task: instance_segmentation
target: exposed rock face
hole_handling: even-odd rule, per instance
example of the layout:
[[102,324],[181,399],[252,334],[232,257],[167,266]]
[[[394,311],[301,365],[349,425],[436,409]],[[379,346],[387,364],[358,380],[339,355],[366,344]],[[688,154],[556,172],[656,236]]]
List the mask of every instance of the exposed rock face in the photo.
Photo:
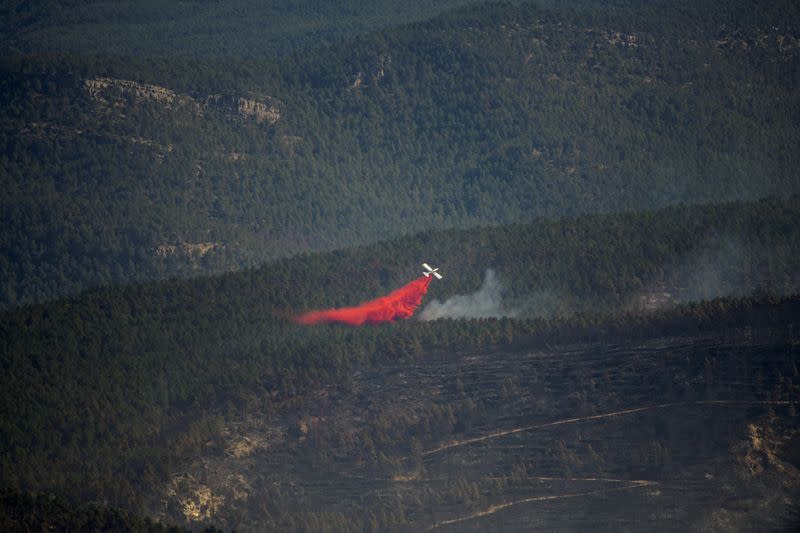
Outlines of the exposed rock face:
[[215,108],[240,117],[246,119],[250,119],[260,123],[264,122],[272,124],[278,121],[281,117],[281,111],[278,102],[274,98],[266,97],[263,102],[242,97],[218,95],[212,95],[205,98],[202,104],[203,109]]
[[[220,441],[216,447],[208,443],[205,448],[205,456],[196,461],[185,471],[173,475],[163,490],[158,515],[160,519],[168,521],[179,521],[191,526],[211,523],[224,524],[231,509],[246,509],[254,492],[253,479],[255,466],[264,461],[265,454],[273,445],[281,443],[285,438],[285,428],[267,424],[258,416],[231,427],[226,427],[219,436]],[[250,527],[253,532],[263,529]]]
[[608,43],[614,46],[636,48],[639,46],[639,38],[634,34],[615,31],[611,31],[606,34],[606,39]]
[[250,455],[257,450],[266,447],[265,439],[255,433],[254,435],[239,435],[238,438],[233,438],[229,446],[225,449],[225,453],[236,459],[242,459]]
[[800,49],[800,35],[776,27],[747,30],[722,26],[719,30],[716,38],[712,40],[712,45],[717,49],[730,51],[754,49],[767,49],[776,51],[784,56],[788,56]]
[[[155,101],[168,106],[179,104],[190,104],[195,101],[187,95],[181,95],[169,89],[160,86],[135,82],[136,81],[100,77],[84,80],[84,88],[92,98],[99,102],[107,104],[113,104],[122,97],[131,95],[138,99]],[[116,90],[118,95],[115,101],[110,100]]]
[[167,500],[166,505],[177,505],[180,513],[187,523],[209,520],[215,516],[219,508],[225,501],[224,497],[214,494],[210,488],[190,475],[178,475],[173,480],[166,494]]
[[359,71],[360,72],[357,72],[352,83],[350,87],[352,89],[358,89],[362,87],[364,83],[364,77],[363,73]]
[[277,108],[261,102],[240,97],[238,100],[238,108],[240,115],[253,118],[258,122],[264,122],[273,123],[278,121],[281,115],[279,110]]
[[800,37],[791,35],[779,35],[775,37],[779,50],[782,52],[788,52],[788,51],[800,49]]
[[211,251],[223,248],[224,244],[220,242],[203,242],[199,243],[162,244],[155,248],[156,255],[163,258],[178,254],[192,258],[196,258],[203,257]]
[[359,89],[366,86],[379,83],[386,76],[386,70],[391,63],[391,56],[387,54],[380,54],[375,60],[366,73],[361,71],[356,72],[350,85],[350,89]]
[[131,98],[156,102],[167,107],[188,107],[198,114],[210,109],[217,109],[237,118],[270,124],[277,122],[281,117],[280,101],[266,95],[261,100],[229,95],[213,95],[197,98],[155,85],[126,80],[102,77],[84,80],[84,89],[95,102],[102,107],[115,108],[124,106],[126,98]]
[[748,478],[760,475],[771,469],[785,477],[787,481],[796,482],[800,479],[800,472],[791,463],[784,460],[781,456],[788,455],[794,450],[787,450],[785,444],[793,439],[796,432],[777,433],[768,423],[760,424],[751,423],[747,427],[747,439],[732,450]]

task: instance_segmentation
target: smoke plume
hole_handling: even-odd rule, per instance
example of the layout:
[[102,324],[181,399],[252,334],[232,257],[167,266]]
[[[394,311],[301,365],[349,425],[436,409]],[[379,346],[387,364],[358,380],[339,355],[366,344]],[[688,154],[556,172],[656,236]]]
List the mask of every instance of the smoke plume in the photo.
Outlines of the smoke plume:
[[454,296],[443,302],[436,300],[431,301],[423,310],[420,315],[421,319],[427,321],[443,318],[467,318],[511,317],[519,315],[519,310],[504,308],[502,302],[503,287],[492,269],[487,269],[483,283],[479,290],[471,294]]
[[360,326],[364,324],[373,324],[410,318],[421,303],[431,281],[430,277],[421,276],[417,279],[383,297],[363,303],[355,307],[311,311],[295,317],[296,322],[307,325],[336,322],[354,326]]

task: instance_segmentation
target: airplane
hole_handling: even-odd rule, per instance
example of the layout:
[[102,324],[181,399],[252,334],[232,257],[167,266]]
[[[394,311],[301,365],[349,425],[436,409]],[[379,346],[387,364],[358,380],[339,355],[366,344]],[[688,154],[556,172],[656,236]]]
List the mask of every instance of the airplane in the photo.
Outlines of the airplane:
[[433,268],[426,263],[423,263],[422,266],[427,270],[422,273],[427,277],[429,277],[432,275],[438,279],[440,280],[444,277],[438,273],[439,268]]

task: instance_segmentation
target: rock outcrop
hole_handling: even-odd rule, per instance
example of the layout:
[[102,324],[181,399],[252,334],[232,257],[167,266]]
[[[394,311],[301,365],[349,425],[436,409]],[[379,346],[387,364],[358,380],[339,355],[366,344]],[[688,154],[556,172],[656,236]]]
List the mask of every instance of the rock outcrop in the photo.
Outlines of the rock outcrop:
[[123,108],[129,99],[155,102],[168,108],[177,107],[189,108],[199,115],[209,110],[217,110],[239,119],[250,120],[260,123],[275,124],[282,116],[280,101],[269,96],[256,99],[233,95],[212,95],[201,97],[193,97],[187,94],[182,94],[161,86],[120,79],[98,77],[84,81],[84,90],[97,105],[105,109],[116,109]]

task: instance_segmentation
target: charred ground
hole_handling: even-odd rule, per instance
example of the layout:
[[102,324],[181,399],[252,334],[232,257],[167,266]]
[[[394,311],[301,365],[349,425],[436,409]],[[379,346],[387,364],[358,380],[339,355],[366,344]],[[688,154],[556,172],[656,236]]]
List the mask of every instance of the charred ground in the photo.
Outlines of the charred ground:
[[[794,201],[774,200],[749,204],[671,209],[655,213],[612,215],[532,225],[429,234],[354,250],[299,257],[223,277],[98,289],[73,298],[0,314],[2,346],[2,484],[14,490],[68,494],[75,502],[102,502],[169,521],[248,528],[264,522],[287,528],[336,524],[359,529],[372,522],[373,507],[387,514],[374,517],[379,528],[433,526],[514,502],[541,496],[546,503],[555,492],[506,493],[489,491],[487,479],[510,476],[512,459],[488,453],[485,466],[477,457],[468,469],[445,460],[499,441],[519,446],[541,435],[549,444],[534,444],[522,463],[532,477],[585,480],[558,495],[605,490],[625,481],[594,485],[587,478],[659,481],[646,475],[665,443],[652,437],[661,417],[711,417],[731,412],[730,425],[711,433],[704,461],[734,461],[716,436],[725,434],[730,447],[747,440],[750,423],[760,432],[775,431],[774,457],[787,457],[778,442],[796,442],[783,429],[794,417],[797,297],[786,296],[795,284],[798,239]],[[556,316],[509,319],[409,321],[376,327],[302,326],[289,322],[293,310],[356,303],[401,280],[432,248],[446,251],[448,279],[430,289],[440,298],[477,288],[486,264],[493,260],[513,302],[537,287],[559,285],[569,306]],[[665,301],[654,309],[640,304],[642,281],[658,275],[668,289],[672,264],[685,265],[680,256],[705,247],[709,235],[725,235],[777,252],[716,264],[725,279],[760,280],[755,294],[687,304]],[[631,438],[630,463],[611,448],[585,447],[581,439],[563,433],[564,449],[555,453],[553,433],[585,425],[548,423],[639,408],[627,414],[586,420],[589,429],[633,420],[655,428]],[[338,490],[336,470],[381,487],[377,494],[336,507],[313,487],[329,474],[330,495]],[[577,475],[532,468],[550,454],[573,450]],[[676,357],[640,355],[635,342],[677,336]],[[419,501],[387,503],[400,487],[420,487]],[[461,484],[424,487],[425,467]],[[681,455],[658,475],[671,475],[693,441],[686,436],[673,443]],[[689,526],[701,518],[698,509],[680,517]],[[575,357],[562,346],[588,342]],[[701,430],[705,423],[698,423],[680,434]],[[579,370],[582,359],[592,362],[589,370]],[[513,430],[538,425],[542,431]],[[460,439],[466,445],[441,448]],[[774,427],[763,421],[772,411]],[[617,355],[612,345],[628,346]],[[739,404],[701,403],[741,400]],[[523,503],[507,508],[514,515]]]

